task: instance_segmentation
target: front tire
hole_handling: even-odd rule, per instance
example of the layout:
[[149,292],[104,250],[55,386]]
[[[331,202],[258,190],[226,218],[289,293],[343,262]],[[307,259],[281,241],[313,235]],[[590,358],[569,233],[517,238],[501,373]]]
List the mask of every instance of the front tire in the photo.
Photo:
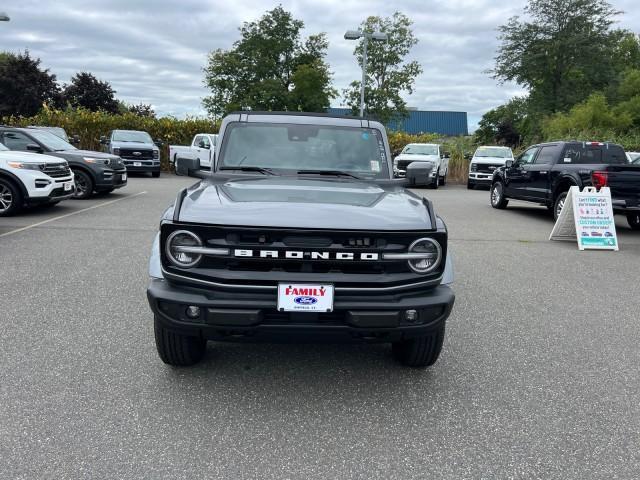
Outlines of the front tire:
[[504,184],[500,181],[496,181],[491,187],[490,201],[493,208],[500,209],[505,209],[508,204],[508,200],[504,194]]
[[411,367],[427,367],[433,365],[437,360],[441,352],[445,334],[445,327],[444,324],[429,335],[422,337],[392,343],[392,349],[393,355],[401,364]]
[[632,230],[640,230],[640,213],[633,213],[627,215],[627,220],[629,225]]
[[86,199],[90,198],[93,192],[94,188],[94,184],[92,179],[89,174],[81,170],[73,170],[74,175],[75,179],[75,184],[76,188],[72,199]]
[[158,178],[160,177],[160,173],[162,172],[159,171],[155,171],[151,173],[153,178]]
[[469,190],[473,190],[474,188],[474,184],[472,182],[468,181],[467,184],[467,189]]
[[554,220],[557,220],[560,215],[561,212],[564,207],[568,193],[566,191],[559,194],[554,203],[553,213],[554,217]]
[[154,323],[155,342],[158,354],[162,361],[166,364],[174,366],[190,366],[196,364],[203,358],[206,350],[206,340],[199,337],[181,335],[166,329],[159,320],[155,316]]
[[437,172],[431,184],[431,188],[436,189],[438,189],[440,184],[440,177],[438,173]]
[[8,180],[0,178],[0,217],[10,216],[16,214],[21,210],[23,201],[21,193],[14,183]]

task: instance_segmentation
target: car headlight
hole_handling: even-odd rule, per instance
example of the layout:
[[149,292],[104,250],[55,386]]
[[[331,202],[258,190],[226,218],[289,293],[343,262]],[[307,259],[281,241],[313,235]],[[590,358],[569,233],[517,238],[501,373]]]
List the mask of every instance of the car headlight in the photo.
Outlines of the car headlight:
[[7,162],[7,163],[10,167],[18,169],[40,170],[40,171],[44,170],[45,164],[39,163],[21,162],[11,161]]
[[119,156],[120,154],[120,148],[118,147],[114,147],[112,153],[115,155]]
[[157,150],[153,150],[153,157],[154,159],[158,159],[159,157],[159,151]]
[[111,161],[110,159],[90,157],[83,157],[84,160],[89,163],[95,164],[99,164],[110,165]]
[[190,231],[183,230],[179,230],[170,234],[166,242],[166,254],[171,263],[180,268],[189,268],[195,266],[202,258],[202,254],[189,251],[195,247],[198,248],[202,247],[202,243],[199,237]]
[[421,238],[412,243],[409,248],[409,254],[415,254],[413,258],[408,260],[409,267],[414,271],[421,274],[428,274],[437,268],[441,261],[442,257],[442,249],[440,245],[436,240],[429,238]]
[[472,162],[470,166],[470,171],[472,172],[476,172],[477,170],[477,164]]

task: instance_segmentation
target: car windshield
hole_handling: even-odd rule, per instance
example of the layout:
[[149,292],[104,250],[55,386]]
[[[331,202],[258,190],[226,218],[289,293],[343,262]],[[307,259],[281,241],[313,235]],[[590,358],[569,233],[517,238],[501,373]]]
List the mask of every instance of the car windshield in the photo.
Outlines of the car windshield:
[[640,164],[640,153],[628,153],[631,163],[636,164]]
[[389,174],[383,138],[379,130],[367,128],[317,125],[249,123],[231,123],[227,128],[220,156],[219,169],[231,169],[235,168],[273,173],[292,174],[338,174],[342,173],[363,178],[389,178]]
[[434,145],[413,144],[409,144],[402,150],[401,154],[416,155],[438,155],[438,146]]
[[4,144],[0,143],[0,151],[9,151],[9,150]]
[[33,126],[28,127],[30,128],[34,128],[49,132],[68,142],[69,140],[65,130],[63,128],[59,127],[47,127]]
[[153,143],[151,136],[147,132],[139,131],[115,130],[112,135],[112,141],[127,142]]
[[77,148],[72,145],[59,137],[47,131],[33,129],[29,130],[29,134],[37,140],[48,148],[54,151],[74,150]]
[[475,157],[483,157],[506,158],[514,158],[511,150],[507,148],[501,148],[497,147],[493,148],[489,147],[487,148],[478,148],[475,154]]

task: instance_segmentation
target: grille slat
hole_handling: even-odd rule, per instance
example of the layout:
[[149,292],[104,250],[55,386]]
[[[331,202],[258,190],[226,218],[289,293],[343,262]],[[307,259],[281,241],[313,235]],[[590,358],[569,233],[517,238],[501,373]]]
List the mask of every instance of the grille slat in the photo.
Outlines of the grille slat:
[[477,172],[480,173],[493,173],[494,170],[503,165],[501,164],[477,164]]
[[65,164],[62,163],[58,164],[45,164],[45,165],[42,171],[47,175],[53,178],[58,178],[70,176],[70,168]]
[[[140,149],[120,148],[119,156],[124,159],[137,160],[146,160],[153,159],[153,150],[144,149]],[[140,153],[137,156],[136,153]]]

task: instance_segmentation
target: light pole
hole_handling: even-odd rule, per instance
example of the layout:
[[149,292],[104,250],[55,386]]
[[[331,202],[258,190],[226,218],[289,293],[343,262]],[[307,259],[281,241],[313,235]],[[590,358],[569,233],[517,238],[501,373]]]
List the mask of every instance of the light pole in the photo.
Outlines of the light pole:
[[365,32],[358,30],[349,30],[344,35],[345,40],[357,40],[363,37],[362,75],[360,97],[360,117],[364,117],[365,90],[367,59],[367,48],[369,40],[376,41],[385,41],[389,38],[387,34],[380,32]]
[[5,13],[4,12],[0,12],[0,21],[10,21],[10,17]]

